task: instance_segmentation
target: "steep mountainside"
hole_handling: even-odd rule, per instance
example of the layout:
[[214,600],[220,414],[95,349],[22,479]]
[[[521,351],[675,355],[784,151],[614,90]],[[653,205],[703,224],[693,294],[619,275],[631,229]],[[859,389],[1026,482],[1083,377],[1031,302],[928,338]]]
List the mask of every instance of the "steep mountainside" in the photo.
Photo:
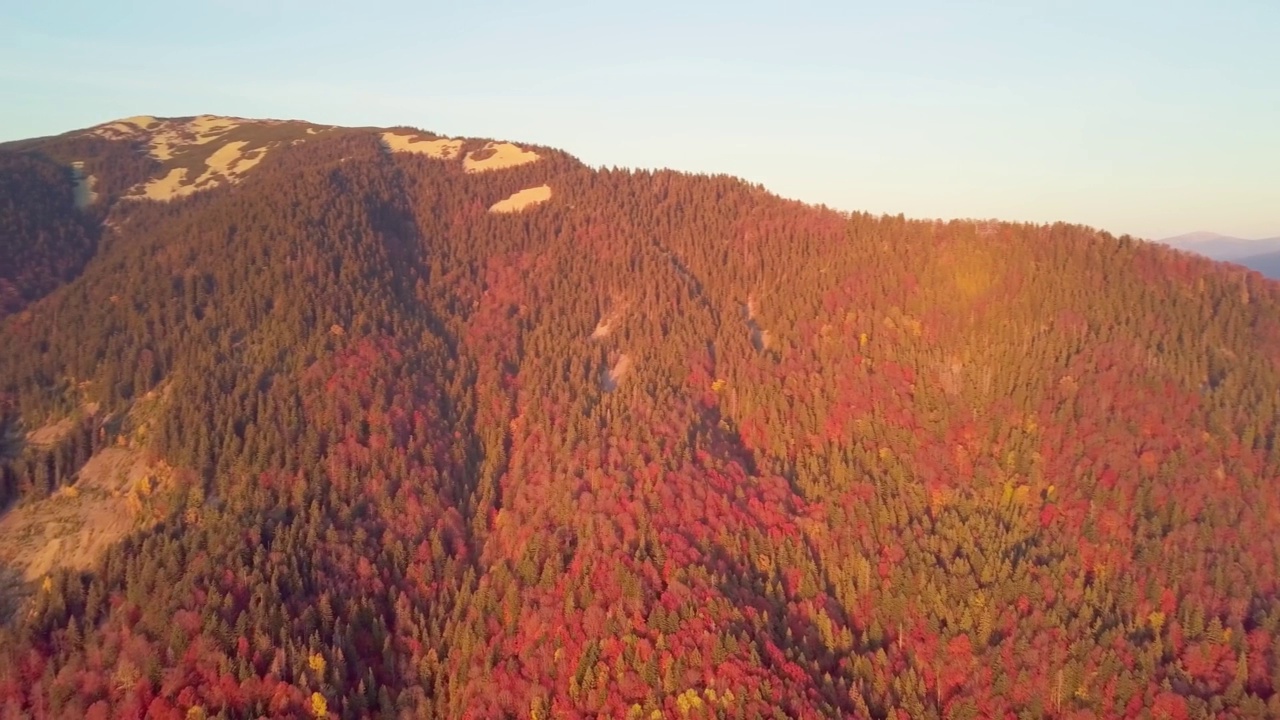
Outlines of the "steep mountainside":
[[1280,447],[1280,288],[1257,275],[1157,246],[1076,226],[924,221],[843,213],[786,201],[732,177],[594,169],[557,150],[399,129],[350,129],[205,117],[131,120],[0,148],[1,271],[0,420],[20,419],[24,441],[0,472],[0,612],[0,717],[945,718],[1026,717],[1272,717],[1280,714]]

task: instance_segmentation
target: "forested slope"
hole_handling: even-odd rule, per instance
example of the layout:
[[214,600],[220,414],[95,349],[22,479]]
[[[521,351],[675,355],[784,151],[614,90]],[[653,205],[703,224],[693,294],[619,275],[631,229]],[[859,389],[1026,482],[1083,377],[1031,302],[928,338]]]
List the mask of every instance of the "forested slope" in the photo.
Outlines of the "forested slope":
[[[148,521],[85,570],[38,576],[0,636],[0,717],[1274,717],[1280,715],[1280,292],[1257,274],[1078,226],[914,221],[852,214],[787,201],[728,176],[593,169],[546,147],[536,160],[476,173],[475,161],[499,152],[478,139],[438,155],[388,151],[378,132],[334,129],[275,146],[237,181],[166,202],[123,199],[131,186],[170,170],[141,163],[90,212],[21,199],[65,197],[66,138],[0,150],[0,167],[35,168],[0,184],[10,220],[3,247],[22,249],[21,271],[0,278],[34,278],[0,322],[0,416],[14,415],[29,429],[76,417],[76,427],[48,444],[32,444],[6,464],[0,496],[11,513],[85,482],[78,471],[105,448],[128,448],[172,469],[138,504]],[[548,185],[551,198],[516,213],[488,208],[527,188]],[[103,153],[128,142],[93,140]]]

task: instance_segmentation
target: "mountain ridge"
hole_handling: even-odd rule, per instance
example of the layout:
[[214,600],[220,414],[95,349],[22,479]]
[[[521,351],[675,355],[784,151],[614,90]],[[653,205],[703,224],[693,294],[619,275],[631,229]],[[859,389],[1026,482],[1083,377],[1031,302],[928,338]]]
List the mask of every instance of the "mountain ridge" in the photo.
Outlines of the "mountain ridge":
[[1199,231],[1153,241],[1181,250],[1198,253],[1216,260],[1237,261],[1250,256],[1280,249],[1280,236],[1255,239],[1247,239],[1223,235],[1205,231]]
[[[0,151],[0,241],[23,254],[0,274],[18,298],[0,317],[0,414],[15,455],[0,466],[0,710],[17,717],[771,717],[1264,716],[1280,712],[1280,599],[1277,404],[1280,385],[1280,285],[1207,259],[1076,225],[922,220],[835,211],[783,199],[733,177],[587,167],[560,149],[384,128],[266,135],[240,125],[154,158],[156,122],[145,138],[74,135]],[[49,548],[78,548],[86,511],[109,509],[118,537],[51,569]],[[160,200],[135,195],[181,167],[180,191]],[[96,202],[77,209],[73,161],[95,182]],[[239,156],[266,147],[252,167],[209,159],[235,142]]]

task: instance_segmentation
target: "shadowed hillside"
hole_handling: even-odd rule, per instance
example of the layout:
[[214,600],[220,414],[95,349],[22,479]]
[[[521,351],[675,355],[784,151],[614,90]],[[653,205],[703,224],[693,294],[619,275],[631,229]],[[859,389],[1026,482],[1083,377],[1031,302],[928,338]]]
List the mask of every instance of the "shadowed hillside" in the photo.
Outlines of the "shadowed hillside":
[[1280,279],[1280,251],[1252,255],[1242,258],[1236,262],[1249,268],[1257,271],[1269,278],[1274,279]]

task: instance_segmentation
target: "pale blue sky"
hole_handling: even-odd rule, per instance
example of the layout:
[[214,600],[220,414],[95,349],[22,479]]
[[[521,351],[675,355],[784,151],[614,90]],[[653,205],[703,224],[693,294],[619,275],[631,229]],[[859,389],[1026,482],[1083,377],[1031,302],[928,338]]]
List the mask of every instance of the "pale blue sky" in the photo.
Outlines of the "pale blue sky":
[[343,125],[413,125],[443,133],[521,140],[560,147],[595,165],[664,167],[739,175],[787,196],[847,209],[931,217],[972,217],[1038,221],[1066,220],[1151,238],[1204,229],[1245,237],[1280,235],[1280,0],[1034,0],[850,2],[584,2],[295,2],[291,0],[133,1],[0,0],[0,140],[52,134],[125,116],[214,114],[296,118]]

